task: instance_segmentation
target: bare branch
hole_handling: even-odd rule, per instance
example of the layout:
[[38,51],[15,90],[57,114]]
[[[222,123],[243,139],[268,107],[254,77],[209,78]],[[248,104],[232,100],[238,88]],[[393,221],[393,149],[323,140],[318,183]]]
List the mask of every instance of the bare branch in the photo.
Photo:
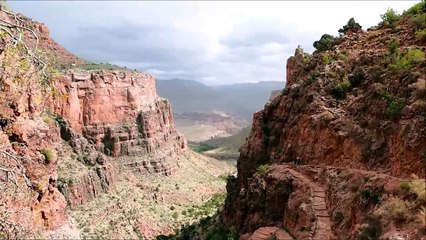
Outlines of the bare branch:
[[[7,156],[12,159],[14,159],[17,165],[16,169],[18,170],[16,171],[14,170],[9,172],[15,173],[20,176],[23,177],[27,186],[28,187],[32,187],[32,183],[31,182],[26,175],[26,171],[25,168],[21,162],[19,158],[7,152],[7,150],[0,150],[0,154],[1,153]],[[16,176],[14,176],[15,178],[16,180]]]
[[[14,46],[16,47],[18,43],[21,43],[24,47],[27,53],[35,63],[41,67],[40,71],[44,79],[48,79],[48,75],[46,73],[47,64],[40,58],[42,57],[37,56],[37,50],[39,43],[39,38],[36,32],[33,30],[29,28],[22,25],[23,24],[19,25],[18,24],[23,22],[15,13],[2,9],[0,11],[2,11],[8,14],[13,16],[17,24],[12,23],[8,21],[1,19],[0,20],[0,29],[4,30],[7,34],[11,36],[15,41]],[[22,30],[26,30],[30,32],[35,38],[36,39],[36,43],[33,51],[27,45],[22,39]],[[12,32],[7,30],[7,28],[12,29],[14,28],[18,30],[18,36],[15,36]]]

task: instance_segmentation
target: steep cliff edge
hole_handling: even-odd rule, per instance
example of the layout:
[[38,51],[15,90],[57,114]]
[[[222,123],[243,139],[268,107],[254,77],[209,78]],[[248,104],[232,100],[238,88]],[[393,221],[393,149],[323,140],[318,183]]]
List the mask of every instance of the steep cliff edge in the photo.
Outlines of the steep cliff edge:
[[[108,193],[127,186],[133,192],[144,180],[156,175],[163,177],[170,176],[182,166],[186,166],[188,171],[196,167],[186,163],[195,157],[186,151],[186,139],[176,131],[169,102],[157,96],[154,78],[148,74],[125,70],[83,70],[78,66],[85,63],[49,38],[47,27],[21,15],[0,8],[0,188],[2,192],[0,199],[0,238],[23,238],[27,237],[52,238],[79,238],[81,233],[78,228],[84,227],[80,220],[74,221],[69,216],[73,209],[84,206]],[[223,182],[213,176],[213,170],[203,168],[193,174],[204,174],[200,182],[208,180],[211,184],[211,190],[205,198],[223,189]],[[144,229],[134,226],[134,231],[119,237],[132,237],[146,234]],[[102,209],[103,205],[85,209],[85,213]],[[123,195],[120,202],[125,205],[129,196]],[[218,165],[218,169],[230,169],[224,165]],[[204,159],[207,166],[213,165]],[[151,188],[143,194],[150,194]],[[159,235],[162,229],[156,229]]]
[[[425,189],[424,180],[425,174],[426,110],[426,63],[425,59],[426,43],[419,32],[425,30],[425,3],[421,2],[416,11],[412,10],[390,23],[385,21],[376,27],[364,32],[351,21],[342,29],[343,35],[328,42],[329,46],[325,49],[318,50],[311,55],[298,48],[293,56],[287,60],[287,84],[282,93],[266,104],[264,110],[254,113],[251,133],[242,149],[238,163],[238,177],[228,182],[225,209],[222,215],[226,224],[238,232],[243,239],[248,239],[259,227],[272,227],[285,228],[295,239],[372,239],[404,236],[408,239],[424,238],[424,223]],[[301,157],[306,172],[301,167],[290,169],[297,157]],[[420,184],[418,192],[412,193],[415,184]],[[352,181],[357,182],[351,187],[347,183]],[[386,216],[386,208],[393,217]],[[318,177],[312,172],[320,172]],[[323,233],[318,233],[318,225]],[[372,171],[367,173],[360,170]]]

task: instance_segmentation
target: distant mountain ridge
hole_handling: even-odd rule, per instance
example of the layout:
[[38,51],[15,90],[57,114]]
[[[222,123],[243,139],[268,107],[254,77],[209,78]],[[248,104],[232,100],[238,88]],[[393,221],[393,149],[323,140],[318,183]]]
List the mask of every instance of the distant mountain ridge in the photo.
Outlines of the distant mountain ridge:
[[224,85],[209,86],[194,80],[176,79],[168,80],[157,80],[156,85],[159,96],[169,99],[172,102],[173,113],[196,112],[209,112],[214,111],[223,112],[231,115],[243,117],[250,121],[253,113],[261,109],[268,100],[272,91],[284,88],[285,82],[269,81],[264,81],[256,83],[244,83]]

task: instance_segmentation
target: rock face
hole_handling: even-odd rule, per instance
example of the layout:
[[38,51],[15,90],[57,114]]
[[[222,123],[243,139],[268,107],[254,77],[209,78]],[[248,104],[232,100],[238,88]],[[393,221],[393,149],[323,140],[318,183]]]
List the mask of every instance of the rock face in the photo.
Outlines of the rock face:
[[173,147],[185,149],[186,145],[184,138],[174,128],[170,105],[166,99],[160,99],[156,94],[154,78],[146,73],[118,72],[104,72],[96,73],[92,72],[72,73],[57,80],[55,88],[58,93],[54,101],[54,112],[70,121],[71,128],[82,134],[87,139],[96,146],[97,150],[109,156],[117,157],[125,155],[130,156],[138,156],[149,153],[174,141]]
[[[11,34],[22,34],[22,43],[14,44],[9,34],[0,34],[0,189],[8,189],[0,195],[0,238],[15,238],[61,236],[78,236],[78,232],[70,224],[67,214],[67,208],[81,205],[111,190],[115,183],[117,175],[128,169],[136,173],[145,172],[171,175],[178,166],[179,156],[186,150],[186,140],[175,129],[169,101],[157,97],[154,78],[147,74],[128,71],[93,71],[77,70],[53,71],[31,56],[27,51],[32,51],[38,41],[37,49],[59,58],[42,60],[49,64],[66,66],[85,63],[53,41],[49,36],[46,26],[20,15],[0,9],[0,17],[5,23]],[[21,28],[9,28],[8,24],[21,26]]]
[[[426,176],[424,161],[425,157],[426,127],[424,100],[426,96],[424,85],[426,73],[424,53],[426,49],[425,43],[413,36],[414,31],[409,15],[399,22],[398,32],[385,27],[377,28],[367,32],[350,33],[339,38],[333,49],[309,55],[299,48],[287,62],[287,85],[280,95],[268,102],[263,110],[255,113],[251,132],[241,152],[238,162],[238,177],[227,184],[228,195],[223,216],[228,225],[233,227],[243,236],[248,236],[261,227],[278,227],[287,229],[291,235],[297,238],[309,237],[313,239],[345,239],[346,235],[353,239],[367,239],[371,237],[408,235],[415,239],[422,236],[418,229],[409,227],[410,221],[406,219],[402,220],[405,229],[398,231],[391,228],[399,224],[398,220],[392,221],[385,220],[373,208],[386,208],[394,198],[403,201],[405,195],[383,190],[383,179],[408,178],[413,174],[421,179]],[[343,188],[335,189],[327,184],[338,179],[342,185],[349,177],[326,171],[326,167],[345,167],[352,174],[362,174],[358,170],[368,170],[387,175],[379,177],[370,172],[366,177],[375,188],[359,189],[359,184],[351,191]],[[316,166],[326,172],[325,182],[317,184],[320,178],[310,173],[302,175],[300,169],[283,171],[300,156],[303,164],[311,167]],[[407,70],[395,66],[401,57],[406,57],[414,52],[424,57],[411,61]],[[398,39],[397,56],[390,54],[386,44],[393,39]],[[354,205],[350,211],[342,208],[336,213],[336,204],[350,208],[342,196],[356,196],[349,201]],[[417,208],[404,203],[404,214],[416,215]],[[424,198],[420,197],[411,204],[424,207]],[[358,212],[357,208],[366,208],[371,218]],[[351,220],[342,224],[347,215],[351,213]],[[271,164],[267,173],[260,174]],[[371,196],[372,191],[381,196]],[[373,225],[378,225],[380,229],[374,229]]]

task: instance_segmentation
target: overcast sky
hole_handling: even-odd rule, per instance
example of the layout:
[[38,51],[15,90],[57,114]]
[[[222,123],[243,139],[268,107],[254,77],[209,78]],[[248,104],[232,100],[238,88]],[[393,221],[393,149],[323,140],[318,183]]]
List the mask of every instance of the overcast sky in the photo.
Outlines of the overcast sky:
[[87,60],[97,62],[107,62],[146,71],[161,79],[172,78],[180,78],[196,80],[210,85],[243,82],[274,81],[284,81],[286,59],[294,53],[294,49],[300,44],[307,51],[313,51],[312,43],[325,33],[337,35],[337,30],[345,24],[351,16],[366,29],[380,22],[380,15],[390,7],[400,12],[419,1],[325,1],[239,2],[204,2],[198,1],[186,2],[98,1],[9,1],[9,6],[14,10],[46,24],[49,28],[52,38],[75,54]]

